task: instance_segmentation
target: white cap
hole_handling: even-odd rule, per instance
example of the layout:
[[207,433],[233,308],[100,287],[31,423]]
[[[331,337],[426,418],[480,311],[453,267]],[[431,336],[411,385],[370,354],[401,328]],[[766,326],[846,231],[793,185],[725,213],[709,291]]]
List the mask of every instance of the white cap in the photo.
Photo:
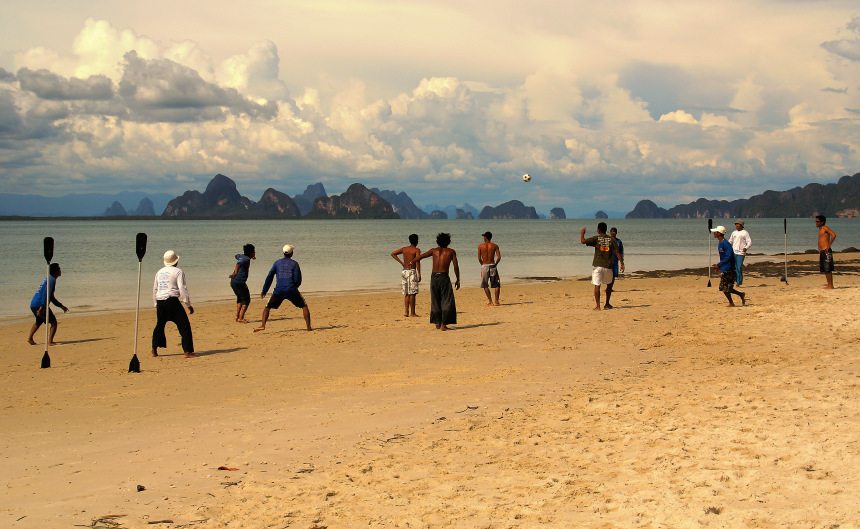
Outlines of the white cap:
[[165,266],[174,266],[179,262],[179,257],[173,250],[169,250],[164,253],[163,257],[163,261]]
[[725,227],[723,226],[717,226],[717,227],[710,230],[712,233],[717,232],[722,233],[720,234],[725,235],[727,231]]
[[285,254],[289,254],[293,253],[294,249],[293,245],[288,244],[284,246],[283,247],[282,252]]

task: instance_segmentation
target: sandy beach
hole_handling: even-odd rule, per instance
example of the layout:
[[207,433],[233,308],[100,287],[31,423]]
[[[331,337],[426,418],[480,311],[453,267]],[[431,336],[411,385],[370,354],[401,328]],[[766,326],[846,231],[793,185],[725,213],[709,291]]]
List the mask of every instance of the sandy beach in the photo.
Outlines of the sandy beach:
[[419,318],[404,318],[400,293],[308,298],[315,330],[305,331],[301,311],[287,305],[273,312],[265,332],[252,333],[265,303],[254,297],[246,325],[234,322],[235,304],[196,305],[191,320],[198,359],[183,359],[175,326],[167,325],[168,349],[155,359],[148,354],[155,313],[144,300],[138,342],[141,374],[127,373],[133,349],[134,311],[87,316],[62,315],[50,369],[38,368],[45,347],[41,329],[35,347],[25,343],[30,322],[4,325],[0,356],[0,452],[4,478],[0,501],[0,526],[12,528],[94,527],[307,528],[390,527],[578,527],[601,528],[658,527],[860,527],[860,390],[859,254],[836,254],[835,290],[824,290],[815,255],[790,256],[788,283],[780,281],[782,260],[745,267],[746,306],[727,308],[715,274],[709,289],[704,271],[632,274],[617,281],[612,310],[594,312],[591,282],[579,280],[505,286],[502,264],[502,307],[488,307],[477,277],[466,277],[456,296],[460,323],[441,333],[430,324],[426,277],[417,303]]

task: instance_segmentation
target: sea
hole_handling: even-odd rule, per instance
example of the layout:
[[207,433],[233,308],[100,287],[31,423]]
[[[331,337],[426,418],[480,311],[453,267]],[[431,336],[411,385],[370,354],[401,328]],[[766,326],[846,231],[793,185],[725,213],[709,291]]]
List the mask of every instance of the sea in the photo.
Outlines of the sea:
[[[62,273],[55,296],[72,310],[70,315],[135,310],[140,268],[140,310],[151,309],[153,276],[162,265],[163,252],[174,249],[187,278],[193,305],[234,300],[228,276],[235,269],[235,256],[247,242],[255,245],[257,259],[251,263],[249,281],[253,305],[262,303],[252,295],[259,292],[272,263],[280,257],[283,245],[292,244],[303,275],[302,292],[306,297],[400,291],[400,266],[389,254],[408,244],[408,234],[419,234],[419,247],[423,252],[436,246],[435,236],[442,231],[452,234],[451,248],[457,251],[463,287],[478,287],[481,280],[477,252],[484,231],[491,231],[503,257],[498,270],[504,284],[532,282],[547,278],[580,278],[590,276],[593,249],[580,244],[580,230],[586,227],[586,237],[596,235],[597,219],[540,220],[63,220],[0,220],[0,262],[3,272],[0,276],[0,324],[30,320],[29,302],[48,272],[42,244],[45,237],[54,238],[53,262],[61,264]],[[624,241],[626,272],[701,268],[703,275],[708,275],[708,264],[716,261],[716,243],[708,229],[708,219],[608,219],[607,224],[618,229],[618,238]],[[812,218],[751,219],[745,224],[754,242],[748,262],[759,260],[783,261],[784,255],[817,248],[817,232]],[[860,219],[833,219],[826,223],[838,235],[833,249],[860,248]],[[148,244],[143,260],[139,263],[135,246],[137,233],[147,233]],[[731,234],[734,219],[714,219],[714,226],[724,225]],[[430,260],[422,262],[425,272],[430,271]]]

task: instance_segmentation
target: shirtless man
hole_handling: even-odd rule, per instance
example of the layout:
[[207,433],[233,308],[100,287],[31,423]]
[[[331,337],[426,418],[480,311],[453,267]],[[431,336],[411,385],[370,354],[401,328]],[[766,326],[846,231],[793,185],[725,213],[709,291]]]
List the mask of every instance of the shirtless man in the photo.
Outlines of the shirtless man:
[[[487,306],[499,306],[500,283],[500,279],[496,268],[501,259],[500,251],[498,245],[491,242],[492,237],[492,233],[488,231],[483,234],[484,242],[478,246],[478,260],[481,265],[481,285],[488,299]],[[491,295],[490,288],[493,288],[495,293],[495,302],[494,304]]]
[[[402,268],[401,277],[402,290],[404,297],[405,317],[416,317],[415,307],[419,284],[421,280],[420,269],[420,262],[415,260],[420,254],[420,250],[417,246],[418,240],[418,234],[411,234],[409,237],[410,246],[404,247],[391,253],[392,257],[401,264]],[[397,256],[403,255],[402,259]]]
[[832,273],[834,269],[834,264],[832,252],[832,244],[836,237],[836,235],[830,228],[826,226],[826,217],[818,214],[815,218],[815,224],[818,228],[818,248],[820,255],[820,272],[825,274],[827,284],[823,289],[833,289]]
[[447,233],[438,233],[436,241],[439,246],[418,256],[415,260],[416,262],[427,257],[433,256],[433,263],[430,287],[431,301],[431,307],[430,322],[436,325],[437,329],[444,331],[448,330],[447,324],[456,324],[456,305],[449,275],[450,266],[453,262],[454,271],[456,276],[455,289],[460,289],[460,275],[456,252],[448,247],[452,237]]

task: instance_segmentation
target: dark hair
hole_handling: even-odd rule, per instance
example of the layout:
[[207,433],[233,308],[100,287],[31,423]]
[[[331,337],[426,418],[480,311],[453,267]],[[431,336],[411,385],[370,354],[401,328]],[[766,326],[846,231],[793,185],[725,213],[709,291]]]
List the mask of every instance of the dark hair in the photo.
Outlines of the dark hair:
[[488,241],[492,239],[492,233],[488,231],[481,235],[486,238]]
[[816,215],[816,217],[815,218],[820,221],[821,221],[822,224],[826,224],[826,217],[823,215]]
[[419,239],[417,234],[412,234],[408,237],[410,244],[414,245],[417,245]]
[[243,254],[246,256],[250,257],[252,253],[256,252],[255,251],[255,246],[252,244],[245,244],[243,247]]
[[604,222],[600,222],[597,227],[597,231],[600,233],[606,233],[607,228],[607,224]]
[[613,226],[609,231],[611,232],[614,231],[617,233],[617,228]]
[[451,237],[449,233],[439,233],[436,238],[436,241],[439,246],[443,248],[447,248],[451,241]]
[[56,275],[56,274],[60,273],[60,265],[57,263],[51,263],[49,269],[49,274],[52,276]]

